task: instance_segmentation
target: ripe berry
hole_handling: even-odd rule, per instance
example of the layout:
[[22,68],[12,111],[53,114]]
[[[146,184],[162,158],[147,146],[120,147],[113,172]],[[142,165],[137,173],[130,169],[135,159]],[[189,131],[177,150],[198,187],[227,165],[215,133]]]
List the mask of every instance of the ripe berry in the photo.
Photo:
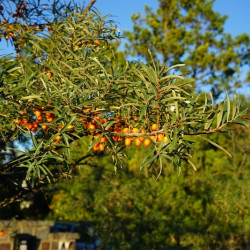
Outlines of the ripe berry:
[[135,143],[136,146],[140,146],[141,145],[141,141],[140,138],[136,138]]
[[127,146],[131,145],[131,139],[129,138],[125,138],[125,145]]
[[162,141],[164,137],[163,134],[157,134],[157,141],[161,142]]
[[50,78],[53,76],[53,73],[49,71],[49,72],[46,73],[47,77]]
[[94,40],[94,45],[99,46],[100,44],[99,40]]
[[101,152],[104,151],[105,147],[103,143],[101,143],[100,142],[99,149]]
[[136,133],[140,130],[138,128],[133,128],[132,133]]
[[38,117],[39,116],[41,116],[42,112],[38,109],[35,109],[33,113]]
[[150,145],[151,143],[152,142],[148,139],[145,139],[144,142],[144,146],[146,146],[146,147]]
[[169,141],[168,137],[165,136],[164,139],[164,143],[167,143]]
[[157,124],[153,124],[151,127],[152,132],[153,131],[156,131],[157,129]]
[[30,130],[33,128],[33,124],[32,123],[28,123],[26,127],[29,131]]
[[94,152],[95,151],[99,150],[99,143],[95,144],[93,147]]
[[129,128],[125,127],[125,128],[121,131],[125,134],[129,132]]

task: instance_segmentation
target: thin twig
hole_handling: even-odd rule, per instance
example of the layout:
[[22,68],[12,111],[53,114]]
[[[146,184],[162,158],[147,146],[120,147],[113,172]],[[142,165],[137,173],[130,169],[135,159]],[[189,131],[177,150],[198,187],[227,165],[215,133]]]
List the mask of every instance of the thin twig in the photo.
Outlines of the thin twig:
[[97,0],[91,0],[91,1],[88,5],[84,11],[85,12],[90,10],[90,9],[94,4]]
[[[97,0],[91,0],[91,2],[89,3],[84,11],[84,14],[90,10],[91,8]],[[86,15],[83,15],[79,20],[79,22],[82,22],[84,20],[85,16]]]

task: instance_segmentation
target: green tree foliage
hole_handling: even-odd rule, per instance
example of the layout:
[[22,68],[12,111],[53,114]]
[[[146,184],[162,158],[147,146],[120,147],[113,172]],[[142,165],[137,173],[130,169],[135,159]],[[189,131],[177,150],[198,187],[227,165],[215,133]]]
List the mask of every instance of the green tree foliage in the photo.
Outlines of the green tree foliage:
[[[100,237],[103,249],[179,249],[185,247],[199,249],[223,249],[248,248],[250,232],[249,202],[250,196],[248,185],[250,148],[248,143],[250,134],[248,130],[235,125],[232,138],[225,134],[219,134],[213,135],[213,140],[223,145],[232,153],[233,159],[229,159],[223,152],[211,147],[208,143],[198,140],[195,148],[198,152],[194,156],[197,163],[197,172],[185,167],[179,176],[169,165],[157,182],[155,178],[157,174],[151,168],[146,172],[138,170],[137,165],[145,152],[139,148],[127,149],[134,152],[132,157],[129,151],[126,162],[129,166],[115,175],[111,168],[113,162],[108,162],[107,158],[85,159],[78,167],[78,175],[69,180],[57,185],[58,191],[53,194],[50,207],[51,211],[47,218],[62,221],[77,221],[82,220],[92,222]],[[72,147],[74,152],[73,157],[80,158],[79,143]]]
[[[166,164],[172,164],[180,169],[183,162],[187,162],[196,170],[194,163],[190,160],[195,137],[199,137],[229,154],[226,150],[206,137],[206,135],[224,130],[228,124],[235,123],[248,124],[239,118],[243,113],[236,95],[232,101],[228,97],[220,103],[214,103],[212,95],[202,97],[191,94],[192,83],[176,73],[184,65],[180,64],[169,67],[160,64],[152,55],[151,51],[147,51],[152,60],[147,64],[139,62],[128,62],[121,64],[109,42],[120,38],[118,31],[111,21],[102,16],[97,12],[90,11],[83,8],[55,5],[49,21],[41,15],[40,25],[32,20],[34,9],[39,10],[39,6],[32,2],[29,3],[18,2],[16,13],[11,15],[11,5],[2,7],[2,22],[1,33],[4,39],[12,44],[16,53],[14,57],[4,55],[0,59],[0,94],[0,151],[13,152],[14,159],[1,163],[0,174],[7,184],[5,192],[1,194],[1,207],[17,200],[31,190],[36,190],[50,182],[54,182],[68,175],[77,163],[71,161],[71,145],[83,137],[91,136],[91,140],[88,145],[88,151],[91,155],[98,156],[105,153],[111,157],[115,167],[122,166],[124,157],[124,138],[126,147],[134,141],[138,146],[143,142],[148,149],[141,167],[156,166],[159,177]],[[31,145],[27,150],[20,150],[12,145],[24,139],[28,140]]]
[[244,81],[242,75],[242,66],[248,63],[250,38],[246,33],[241,34],[234,38],[229,34],[223,32],[225,22],[227,17],[213,10],[213,6],[214,0],[159,0],[159,7],[155,12],[149,7],[145,6],[145,16],[140,13],[131,15],[134,23],[133,31],[128,31],[125,33],[129,43],[126,45],[128,54],[133,55],[140,56],[148,61],[152,60],[148,53],[148,49],[152,50],[153,55],[168,65],[172,65],[178,63],[183,63],[187,66],[181,71],[190,77],[195,79],[198,89],[200,89],[208,84],[212,84],[212,90],[216,98],[226,89],[240,87]]

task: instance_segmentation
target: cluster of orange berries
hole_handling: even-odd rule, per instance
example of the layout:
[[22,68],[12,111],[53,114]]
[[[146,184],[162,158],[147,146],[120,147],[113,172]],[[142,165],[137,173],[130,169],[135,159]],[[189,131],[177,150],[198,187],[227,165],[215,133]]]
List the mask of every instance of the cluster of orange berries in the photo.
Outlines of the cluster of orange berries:
[[[30,119],[26,118],[22,119],[20,118],[16,119],[14,123],[21,126],[25,129],[30,130],[35,133],[36,133],[39,125],[42,121],[43,120],[42,111],[39,109],[35,109],[33,113],[36,116],[36,120],[34,121],[30,121]],[[45,114],[46,120],[47,122],[51,122],[54,120],[55,116],[54,114],[47,112]],[[45,130],[45,133],[48,126],[44,124],[40,127]],[[27,112],[25,110],[23,113],[24,116],[27,116]],[[42,108],[44,109],[43,106]]]
[[[122,120],[118,117],[113,120],[117,122],[106,131],[114,133],[111,138],[115,142],[120,142],[124,141],[125,146],[130,146],[134,140],[136,146],[140,146],[143,143],[146,147],[150,145],[152,141],[155,142],[167,142],[170,140],[162,133],[156,133],[157,129],[158,129],[156,124],[153,124],[150,129],[150,132],[156,132],[148,138],[147,134],[144,129],[139,130],[137,127],[132,128],[128,125],[127,120]],[[104,134],[100,139],[101,133],[99,132],[96,133],[96,130],[100,130],[100,126],[99,126],[98,122],[104,124],[109,120],[106,118],[100,119],[102,118],[98,116],[94,116],[93,118],[89,118],[84,122],[84,126],[89,130],[90,134],[94,136],[94,140],[98,142],[93,146],[93,151],[104,151],[105,147],[105,143],[107,140],[107,138]],[[84,117],[79,118],[84,121],[86,118]],[[131,118],[135,120],[137,118]],[[93,112],[96,114],[97,112]],[[105,128],[102,129],[105,130]]]
[[[124,142],[125,146],[130,146],[134,140],[135,145],[139,146],[143,143],[147,147],[153,142],[167,142],[170,140],[162,133],[157,133],[158,128],[156,124],[152,125],[149,132],[147,134],[144,129],[139,129],[135,127],[130,126],[127,120],[123,120],[118,117],[110,119],[115,123],[106,130],[106,124],[109,120],[107,118],[99,116],[101,112],[97,109],[94,110],[89,108],[83,110],[83,114],[80,114],[79,118],[83,121],[83,125],[90,135],[94,136],[94,139],[96,142],[93,148],[94,151],[104,151],[107,137],[99,131],[104,131],[107,133],[112,134],[111,139],[115,142]],[[54,120],[56,116],[49,109],[52,107],[48,106],[48,109],[43,107],[38,108],[33,111],[33,113],[36,117],[35,121],[32,117],[33,122],[27,118],[27,112],[22,112],[25,118],[21,119],[19,118],[15,120],[15,124],[21,126],[26,129],[31,131],[36,134],[39,124],[43,130],[45,134],[48,134],[48,127],[46,123],[50,123]],[[70,132],[74,132],[74,126],[70,124],[67,128]],[[61,136],[58,136],[53,139],[54,144],[61,140]],[[57,129],[59,132],[65,125],[60,124]],[[137,120],[134,116],[131,120]]]
[[[9,37],[15,38],[16,36],[17,35],[13,32],[13,28],[14,28],[12,24],[8,24],[4,26],[5,30],[5,39],[8,40],[11,38]],[[47,26],[44,24],[41,24],[37,25],[33,25],[29,27],[27,26],[22,27],[27,31],[30,28],[35,31],[40,31],[45,30],[43,29]],[[21,44],[24,41],[21,38],[17,41]],[[48,30],[51,30],[50,26],[49,28],[48,26]],[[8,23],[4,21],[3,23]],[[0,25],[0,29],[2,28]],[[19,30],[21,30],[20,28]]]
[[[168,137],[164,136],[164,134],[162,133],[156,133],[155,135],[151,135],[150,138],[145,138],[146,133],[144,129],[140,130],[138,128],[134,128],[124,127],[122,130],[120,124],[116,124],[115,126],[110,128],[109,131],[116,132],[114,133],[124,134],[123,136],[117,135],[113,135],[112,138],[114,142],[122,142],[124,139],[124,143],[126,146],[130,146],[134,140],[136,146],[140,146],[143,143],[146,147],[150,145],[152,141],[155,142],[160,142],[164,141],[165,143],[169,141]],[[93,150],[96,151],[104,151],[105,145],[105,143],[107,140],[106,136],[103,135],[101,139],[94,145]],[[92,130],[90,134],[93,134],[93,129],[96,129],[96,126],[92,124],[88,126],[88,129]],[[158,125],[154,124],[151,127],[151,132],[155,131],[157,130],[157,126]],[[97,133],[94,138],[97,142],[101,134]]]

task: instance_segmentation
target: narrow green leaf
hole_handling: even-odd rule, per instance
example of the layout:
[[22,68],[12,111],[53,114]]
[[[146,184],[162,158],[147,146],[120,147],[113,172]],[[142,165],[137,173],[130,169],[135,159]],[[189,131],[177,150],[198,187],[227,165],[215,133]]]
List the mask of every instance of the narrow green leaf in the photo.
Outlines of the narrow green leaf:
[[66,154],[68,158],[70,155],[70,147],[68,139],[66,134],[64,133],[62,133],[63,140],[66,145]]
[[174,65],[166,69],[168,70],[164,71],[164,73],[166,73],[172,69],[178,67],[182,67],[186,65],[184,64],[178,64]]
[[209,94],[210,92],[211,104],[213,108],[214,105],[214,101],[212,92],[210,90]]
[[30,130],[30,135],[34,146],[35,148],[36,150],[37,148],[37,142],[32,132]]
[[157,154],[152,157],[148,157],[146,158],[147,160],[142,163],[141,167],[142,167],[151,163],[155,161],[155,159],[159,156]]
[[156,84],[157,79],[157,75],[156,74],[152,69],[153,68],[149,67],[146,65],[142,63],[140,63],[140,65],[144,71],[144,73],[149,79],[152,83]]
[[227,91],[226,90],[227,102],[227,123],[229,121],[230,111],[231,107],[230,109],[230,99]]
[[170,144],[170,147],[169,152],[172,153],[175,148],[177,144],[178,139],[177,132],[175,129],[173,138]]
[[141,109],[139,119],[141,120],[144,115],[146,115],[145,112],[147,108],[147,105],[144,105]]
[[197,136],[201,138],[202,138],[202,139],[207,141],[211,144],[220,149],[230,156],[231,157],[232,157],[230,153],[225,149],[211,140],[207,138],[203,137],[199,135]]
[[249,128],[249,125],[245,120],[238,118],[234,121],[233,122],[233,123],[240,124],[245,126]]
[[234,119],[236,115],[237,105],[237,96],[235,95],[234,94],[233,101],[232,115],[232,119]]
[[184,80],[184,77],[177,75],[170,75],[160,78],[159,82],[161,82],[165,81],[169,79],[177,79]]
[[194,164],[193,162],[188,159],[189,160],[187,160],[190,165],[192,166],[195,171],[197,171],[197,169]]
[[218,109],[217,118],[217,127],[219,127],[221,123],[223,115],[224,108],[224,104],[225,103],[221,102]]

